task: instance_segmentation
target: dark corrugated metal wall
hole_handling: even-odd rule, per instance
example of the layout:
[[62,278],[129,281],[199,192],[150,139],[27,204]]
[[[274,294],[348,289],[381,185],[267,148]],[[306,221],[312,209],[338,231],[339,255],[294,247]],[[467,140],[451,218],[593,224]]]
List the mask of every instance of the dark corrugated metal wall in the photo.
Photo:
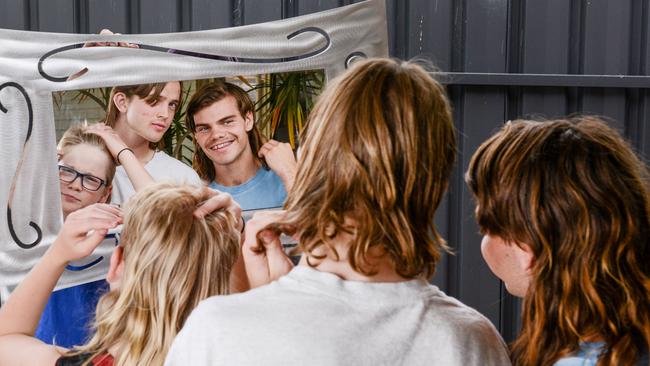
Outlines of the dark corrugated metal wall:
[[[473,219],[473,202],[462,180],[462,174],[472,153],[503,121],[521,116],[558,116],[577,112],[601,114],[612,118],[613,125],[623,131],[645,157],[650,157],[650,130],[647,126],[650,102],[648,92],[650,80],[626,75],[647,75],[650,69],[648,17],[650,6],[646,0],[387,0],[388,20],[391,56],[407,59],[418,56],[430,57],[441,70],[455,73],[447,80],[460,136],[459,164],[453,176],[449,194],[439,211],[437,221],[442,232],[458,254],[442,261],[434,282],[447,292],[481,311],[497,325],[506,339],[512,339],[518,325],[518,302],[507,296],[499,281],[490,274],[480,255],[480,237]],[[355,1],[329,0],[0,0],[0,27],[36,31],[94,33],[105,27],[121,33],[151,33],[199,30],[250,24],[306,14],[345,5]],[[600,75],[594,77],[570,76],[570,74]]]

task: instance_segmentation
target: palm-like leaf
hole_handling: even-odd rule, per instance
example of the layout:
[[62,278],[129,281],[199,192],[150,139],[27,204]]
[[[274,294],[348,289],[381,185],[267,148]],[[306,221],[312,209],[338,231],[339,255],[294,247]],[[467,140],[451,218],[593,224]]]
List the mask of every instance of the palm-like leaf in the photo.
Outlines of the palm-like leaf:
[[276,138],[280,126],[286,126],[290,145],[295,149],[297,144],[296,137],[303,129],[305,120],[314,105],[314,99],[321,91],[324,81],[324,75],[322,71],[304,71],[285,73],[268,74],[251,90],[257,90],[261,95],[258,99],[256,106],[258,128],[269,138]]

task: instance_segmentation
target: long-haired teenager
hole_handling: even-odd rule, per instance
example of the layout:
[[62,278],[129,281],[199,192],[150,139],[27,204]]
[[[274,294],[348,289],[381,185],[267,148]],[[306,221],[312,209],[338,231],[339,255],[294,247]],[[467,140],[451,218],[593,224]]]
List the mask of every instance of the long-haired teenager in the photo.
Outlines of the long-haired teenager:
[[[190,167],[175,159],[158,149],[159,143],[173,122],[174,116],[180,106],[180,101],[182,93],[182,84],[177,80],[167,82],[120,86],[113,87],[110,95],[108,109],[104,123],[113,129],[116,134],[124,141],[129,149],[124,151],[122,155],[133,155],[140,162],[155,181],[170,180],[177,183],[186,183],[202,186],[201,180]],[[118,167],[116,171],[111,202],[120,204],[124,203],[137,191],[124,168]]]
[[514,120],[481,145],[471,160],[466,179],[477,200],[476,217],[484,236],[482,244],[483,255],[493,272],[504,281],[509,292],[523,298],[523,326],[519,337],[512,346],[512,357],[516,366],[551,365],[618,366],[649,365],[648,350],[650,343],[650,198],[648,170],[624,140],[601,120],[593,117],[579,117],[572,119],[540,122]]
[[231,270],[239,254],[238,206],[227,201],[228,210],[221,209],[199,218],[194,213],[199,205],[211,197],[210,189],[166,184],[154,184],[137,193],[127,205],[120,245],[114,252],[107,278],[112,290],[99,301],[94,327],[95,333],[88,343],[69,351],[42,343],[31,336],[50,292],[68,261],[86,257],[102,239],[106,231],[123,221],[119,210],[109,205],[96,204],[70,214],[56,240],[42,259],[13,293],[9,300],[0,310],[0,364],[15,365],[143,365],[161,365],[174,337],[183,325],[191,310],[204,298],[229,292]]

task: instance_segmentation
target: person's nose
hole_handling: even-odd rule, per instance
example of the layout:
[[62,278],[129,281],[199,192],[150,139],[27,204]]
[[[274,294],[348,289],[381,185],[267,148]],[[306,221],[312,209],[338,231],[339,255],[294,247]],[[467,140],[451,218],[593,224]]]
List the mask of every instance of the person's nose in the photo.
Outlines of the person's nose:
[[82,191],[83,187],[82,186],[82,178],[79,176],[77,176],[72,182],[68,183],[68,187],[76,191]]
[[158,107],[156,111],[156,116],[160,119],[165,120],[169,118],[170,114],[169,108],[166,104],[162,103],[159,103],[157,107]]
[[211,139],[214,140],[218,140],[223,138],[224,136],[225,138],[225,129],[224,127],[219,125],[220,124],[216,124],[212,130],[211,133]]

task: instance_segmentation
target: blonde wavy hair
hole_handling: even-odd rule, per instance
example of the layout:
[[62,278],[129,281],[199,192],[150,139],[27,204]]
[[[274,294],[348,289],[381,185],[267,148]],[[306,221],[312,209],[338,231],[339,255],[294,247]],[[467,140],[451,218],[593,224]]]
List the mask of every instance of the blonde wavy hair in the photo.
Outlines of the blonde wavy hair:
[[309,117],[308,124],[302,135],[302,145],[295,183],[286,202],[287,220],[279,225],[296,228],[300,236],[300,249],[313,258],[321,258],[313,251],[324,245],[339,257],[331,240],[339,233],[352,231],[344,223],[347,217],[355,222],[353,241],[348,250],[348,260],[355,271],[369,276],[377,272],[369,263],[371,249],[379,246],[391,261],[397,273],[403,277],[432,276],[441,251],[446,245],[434,226],[434,214],[447,187],[456,151],[456,142],[451,112],[444,87],[436,81],[418,64],[387,59],[370,59],[355,63],[348,71],[330,83],[319,99]]
[[95,334],[86,345],[74,349],[73,354],[91,354],[87,366],[94,356],[105,354],[113,345],[121,348],[115,359],[115,366],[162,365],[173,340],[191,312],[201,300],[214,295],[228,294],[231,270],[239,255],[240,234],[235,228],[236,220],[228,211],[218,210],[200,219],[193,216],[193,212],[199,204],[209,198],[209,190],[163,183],[158,183],[138,192],[127,204],[123,231],[120,245],[123,249],[124,268],[119,289],[111,291],[99,300],[94,324]]
[[637,358],[650,349],[650,178],[647,168],[618,133],[596,117],[578,117],[571,119],[539,122],[518,120],[508,124],[480,146],[470,162],[466,180],[477,200],[476,217],[482,231],[502,238],[508,243],[525,243],[531,248],[535,258],[531,271],[531,280],[523,305],[523,327],[519,337],[512,346],[513,363],[519,366],[548,365],[579,350],[581,341],[602,340],[605,344],[597,366],[636,365]]

